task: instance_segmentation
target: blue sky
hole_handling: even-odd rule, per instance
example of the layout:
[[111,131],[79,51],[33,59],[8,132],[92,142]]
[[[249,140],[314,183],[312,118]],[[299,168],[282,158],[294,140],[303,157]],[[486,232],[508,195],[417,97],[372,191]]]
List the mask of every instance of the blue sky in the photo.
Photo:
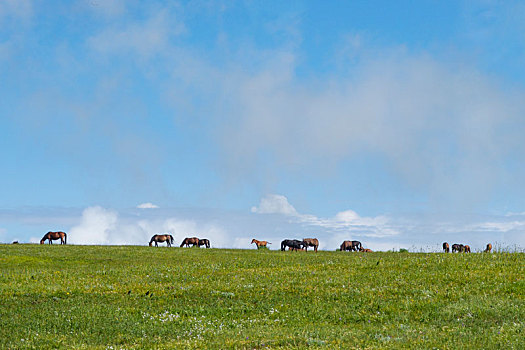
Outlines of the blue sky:
[[525,126],[525,7],[524,2],[472,1],[361,1],[328,3],[320,1],[195,1],[177,2],[99,1],[5,1],[0,2],[0,158],[0,241],[34,241],[50,229],[72,232],[71,242],[105,244],[120,243],[139,244],[156,231],[173,231],[178,239],[190,234],[213,237],[217,246],[242,248],[252,237],[277,240],[312,234],[325,241],[324,249],[333,249],[338,240],[358,238],[376,250],[410,246],[432,249],[444,240],[468,242],[479,248],[490,241],[506,246],[525,246],[524,130]]

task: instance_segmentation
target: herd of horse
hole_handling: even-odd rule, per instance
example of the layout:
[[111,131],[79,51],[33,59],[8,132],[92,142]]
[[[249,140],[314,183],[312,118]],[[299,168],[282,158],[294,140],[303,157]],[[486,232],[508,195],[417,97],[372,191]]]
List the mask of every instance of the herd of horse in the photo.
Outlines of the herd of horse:
[[[309,247],[313,247],[316,253],[319,246],[319,242],[317,238],[305,238],[301,240],[295,239],[286,239],[281,242],[281,251],[285,251],[287,247],[291,251],[307,251]],[[50,231],[45,234],[40,241],[40,244],[44,244],[46,239],[50,245],[55,240],[60,240],[60,244],[67,244],[67,233],[60,231],[54,232]],[[363,248],[361,242],[353,240],[354,241],[346,240],[340,245],[340,251],[372,252],[372,250]],[[185,247],[193,246],[210,248],[210,241],[207,239],[200,239],[196,237],[185,237],[179,247]],[[158,243],[166,243],[169,248],[174,242],[174,237],[170,234],[154,234],[149,241],[149,246],[153,245],[158,246]],[[453,244],[451,250],[448,242],[444,242],[442,248],[445,253],[458,252],[470,253],[471,249],[469,245],[459,244]],[[257,249],[266,248],[271,242],[252,239],[251,244],[256,244]],[[492,244],[488,243],[484,252],[492,252]]]
[[[314,238],[306,238],[302,240],[292,239],[286,239],[281,242],[281,251],[285,251],[287,247],[291,251],[307,251],[309,247],[314,247],[314,251],[317,252],[319,245],[318,239]],[[358,241],[344,241],[341,245],[339,251],[347,251],[372,252],[372,250],[363,248],[362,243]],[[251,242],[257,244],[258,248],[260,248],[259,244],[256,243],[261,241],[254,240]],[[265,241],[261,242],[269,243]],[[262,246],[266,246],[265,244]]]
[[[205,246],[206,248],[210,248],[210,241],[207,239],[200,239],[196,237],[187,237],[181,243],[180,247],[185,247],[183,246],[189,247],[191,244],[193,247],[198,246],[198,247]],[[157,247],[159,243],[166,242],[168,247],[171,247],[174,241],[172,234],[155,234],[151,239],[148,246],[152,246],[153,241]]]
[[[466,253],[471,253],[471,249],[469,245],[459,244],[453,244],[452,247],[452,253],[456,252],[461,253],[461,252]],[[442,246],[443,250],[446,254],[450,252],[450,247],[448,243],[449,242],[444,242]],[[484,252],[490,253],[492,250],[492,244],[488,243]]]

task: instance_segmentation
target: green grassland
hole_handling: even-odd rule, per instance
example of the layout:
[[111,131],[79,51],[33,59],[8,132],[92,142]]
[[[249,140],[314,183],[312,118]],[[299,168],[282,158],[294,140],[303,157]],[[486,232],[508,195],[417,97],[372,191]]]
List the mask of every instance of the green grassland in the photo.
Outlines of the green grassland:
[[525,253],[469,254],[415,253],[284,252],[278,251],[116,246],[62,246],[56,245],[0,245],[0,349],[83,348],[87,349],[244,348],[412,348],[417,349],[488,348],[525,349]]

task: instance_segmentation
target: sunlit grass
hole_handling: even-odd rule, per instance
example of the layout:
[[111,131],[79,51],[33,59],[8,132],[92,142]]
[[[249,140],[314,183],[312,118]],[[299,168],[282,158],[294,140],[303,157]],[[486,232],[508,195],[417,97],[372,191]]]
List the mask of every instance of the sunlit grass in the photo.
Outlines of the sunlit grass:
[[337,252],[285,252],[266,250],[231,250],[179,248],[81,246],[0,245],[0,348],[94,348],[98,349],[141,348],[317,348],[524,348],[525,310],[524,254],[359,253]]

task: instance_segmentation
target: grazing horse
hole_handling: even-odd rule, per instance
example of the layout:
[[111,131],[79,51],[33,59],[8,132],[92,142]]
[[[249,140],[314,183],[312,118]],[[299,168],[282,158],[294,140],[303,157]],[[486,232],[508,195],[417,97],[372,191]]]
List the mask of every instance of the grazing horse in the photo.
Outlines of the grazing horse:
[[443,245],[443,250],[445,253],[449,253],[450,252],[450,248],[448,243],[446,242],[444,242]]
[[488,243],[484,252],[486,252],[490,253],[492,249],[492,244],[490,243]]
[[257,247],[257,249],[263,248],[267,248],[267,244],[271,244],[271,242],[264,241],[260,241],[255,239],[252,239],[251,244],[255,243]]
[[362,249],[359,251],[364,252],[374,252],[370,249],[366,248],[367,249]]
[[199,239],[196,237],[188,237],[184,239],[180,246],[181,247],[183,247],[185,244],[188,248],[191,243],[194,246],[199,246]]
[[291,240],[287,239],[281,242],[281,251],[285,251],[286,247],[293,248],[292,250],[301,249],[303,246],[304,245],[302,241],[294,239],[295,240]]
[[452,253],[457,252],[462,252],[463,250],[463,245],[461,244],[453,244],[452,247]]
[[361,242],[357,241],[345,241],[341,244],[340,249],[340,251],[347,251],[345,250],[354,251],[359,251],[362,249],[362,245]]
[[199,239],[198,245],[199,247],[203,245],[207,248],[210,248],[210,243],[208,239]]
[[155,242],[155,246],[157,247],[158,246],[158,242],[163,243],[161,242],[166,242],[168,247],[172,247],[171,246],[174,242],[173,236],[170,234],[155,234],[151,239],[149,243],[149,246],[152,246],[152,243]]
[[319,243],[318,239],[314,238],[304,238],[303,240],[303,244],[304,246],[306,251],[309,246],[314,247],[314,251],[317,252],[319,244]]
[[61,240],[61,244],[64,244],[64,246],[67,242],[67,234],[64,232],[59,231],[57,232],[49,232],[44,235],[40,242],[40,244],[45,244],[43,243],[47,240],[49,240],[49,244],[52,244],[52,240],[56,240],[60,239]]
[[463,248],[463,252],[467,253],[471,253],[471,249],[469,245],[464,245]]

